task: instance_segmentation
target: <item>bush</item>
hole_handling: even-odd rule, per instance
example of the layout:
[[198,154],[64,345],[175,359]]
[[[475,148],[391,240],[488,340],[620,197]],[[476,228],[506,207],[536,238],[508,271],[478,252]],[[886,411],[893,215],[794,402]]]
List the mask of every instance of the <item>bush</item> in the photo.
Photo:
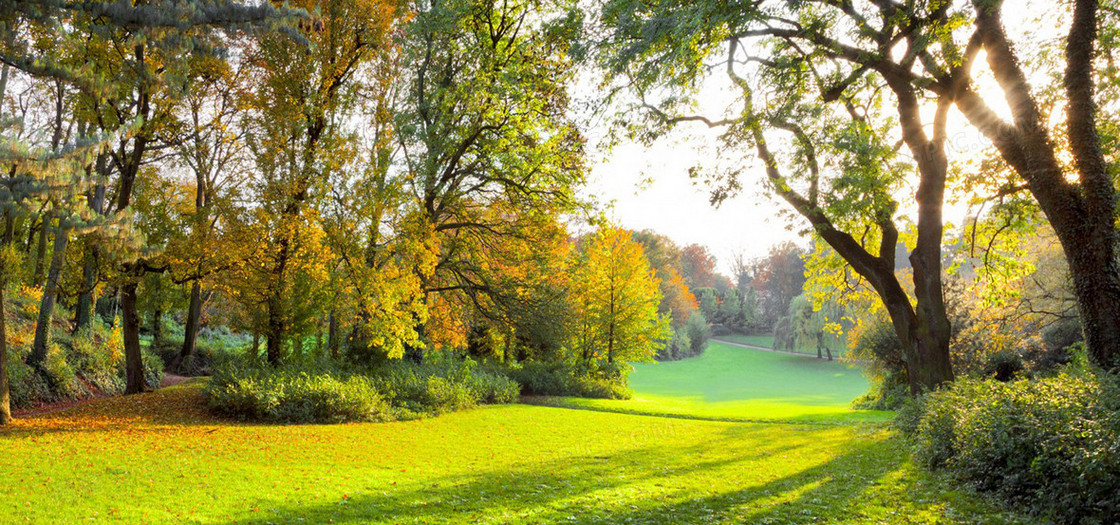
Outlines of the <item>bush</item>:
[[36,401],[52,400],[52,393],[50,387],[42,375],[24,362],[19,354],[9,349],[8,360],[9,389],[12,408],[24,408],[32,406]]
[[119,329],[113,330],[95,318],[89,328],[83,330],[71,339],[69,357],[79,374],[93,387],[106,394],[116,394],[122,392],[125,385],[123,373],[124,360],[123,353],[123,343]]
[[41,371],[55,397],[59,399],[74,399],[90,393],[79,380],[75,371],[67,359],[65,351],[56,343],[52,343],[49,348],[46,357],[41,366]]
[[362,376],[341,377],[329,371],[298,372],[284,369],[224,367],[216,370],[206,389],[209,407],[217,413],[249,420],[283,423],[335,423],[349,421],[384,421],[392,419],[389,405],[378,393],[372,381]]
[[673,332],[672,337],[659,348],[655,357],[659,361],[669,361],[682,359],[692,355],[692,348],[686,330],[682,328]]
[[712,334],[711,329],[707,321],[702,314],[698,312],[694,312],[685,325],[685,330],[687,334],[691,351],[691,355],[695,356],[703,353]]
[[917,459],[930,469],[944,468],[981,490],[995,492],[1010,502],[1063,523],[1106,523],[1120,514],[1120,386],[1116,377],[1071,366],[1054,377],[1006,382],[963,378],[947,388],[930,394],[910,408],[901,427],[911,433]]
[[897,381],[897,375],[890,378],[882,378],[873,382],[869,391],[853,400],[851,404],[853,409],[862,410],[899,410],[910,398],[908,385]]
[[506,368],[502,371],[519,384],[522,394],[540,396],[568,396],[611,399],[628,399],[633,395],[626,386],[624,377],[620,376],[613,380],[596,376],[595,374],[580,370],[560,362],[550,362],[528,361],[516,366]]
[[435,357],[421,365],[399,360],[371,369],[354,372],[344,371],[329,363],[297,367],[274,368],[264,364],[235,366],[228,364],[217,368],[207,389],[210,407],[216,412],[245,419],[286,423],[331,423],[347,421],[385,421],[432,416],[485,404],[515,402],[518,394],[518,384],[506,377],[478,369],[473,362]]
[[437,353],[421,364],[400,360],[389,362],[369,372],[379,391],[398,410],[400,418],[410,418],[444,413],[467,408],[486,403],[508,403],[516,400],[518,389],[517,384],[507,378],[477,369],[473,361],[465,360],[461,361],[439,357]]
[[161,358],[147,350],[142,350],[141,357],[144,370],[144,382],[147,389],[153,390],[159,388],[163,375],[164,363]]

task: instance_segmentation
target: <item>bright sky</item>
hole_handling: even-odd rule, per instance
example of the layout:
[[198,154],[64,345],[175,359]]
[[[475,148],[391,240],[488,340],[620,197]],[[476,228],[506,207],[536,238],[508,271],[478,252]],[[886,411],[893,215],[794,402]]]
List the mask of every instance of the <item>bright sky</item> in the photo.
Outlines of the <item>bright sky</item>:
[[[689,167],[710,164],[718,134],[701,124],[682,124],[672,138],[667,138],[648,148],[639,144],[625,143],[605,153],[594,148],[606,131],[603,121],[595,121],[588,131],[592,167],[586,194],[609,206],[606,214],[619,225],[634,230],[651,229],[668,236],[680,246],[696,243],[706,246],[717,258],[719,271],[729,274],[733,254],[742,253],[749,258],[765,255],[773,244],[790,240],[805,246],[810,241],[795,234],[806,225],[799,219],[792,230],[790,219],[779,214],[789,206],[767,195],[761,190],[764,173],[750,151],[743,152],[744,161],[755,167],[742,176],[742,192],[716,208],[709,204],[709,191],[701,181],[694,185],[689,176]],[[949,155],[951,159],[977,154],[990,144],[955,111],[950,123]],[[717,118],[733,101],[729,92],[724,91],[718,78],[698,96],[702,103],[699,113]],[[1005,20],[1013,38],[1030,48],[1016,28],[1030,26],[1029,19],[1039,19],[1040,5],[1035,1],[1026,9],[1005,9]],[[974,71],[974,75],[996,111],[1006,116],[1008,112],[995,83],[984,76],[985,71]],[[968,211],[963,204],[946,208],[946,221],[960,224]],[[1064,28],[1058,25],[1032,32],[1032,40],[1059,37]],[[597,97],[592,82],[581,82],[574,90],[575,99]],[[901,194],[901,204],[905,207],[910,199]],[[932,122],[932,111],[924,118]]]
[[621,226],[635,230],[650,229],[667,236],[680,246],[696,243],[706,246],[718,259],[720,271],[730,274],[730,262],[734,254],[741,252],[749,258],[765,255],[771,245],[787,240],[807,243],[787,228],[788,220],[778,216],[780,205],[761,192],[762,172],[753,171],[746,175],[740,195],[725,201],[717,208],[709,204],[710,192],[702,182],[695,183],[689,178],[688,169],[704,162],[712,153],[703,146],[714,142],[715,134],[701,126],[689,126],[694,133],[681,135],[680,140],[663,139],[650,148],[631,143],[619,146],[608,152],[593,153],[593,165],[587,189],[589,195],[608,205],[607,215]]

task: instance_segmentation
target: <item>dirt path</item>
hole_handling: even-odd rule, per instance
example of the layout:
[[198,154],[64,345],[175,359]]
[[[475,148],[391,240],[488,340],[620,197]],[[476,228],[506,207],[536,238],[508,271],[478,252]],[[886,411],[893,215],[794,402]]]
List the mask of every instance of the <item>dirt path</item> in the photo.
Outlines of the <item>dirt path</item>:
[[164,374],[160,384],[160,388],[163,388],[172,386],[177,385],[191,379],[190,377],[183,376],[172,374]]

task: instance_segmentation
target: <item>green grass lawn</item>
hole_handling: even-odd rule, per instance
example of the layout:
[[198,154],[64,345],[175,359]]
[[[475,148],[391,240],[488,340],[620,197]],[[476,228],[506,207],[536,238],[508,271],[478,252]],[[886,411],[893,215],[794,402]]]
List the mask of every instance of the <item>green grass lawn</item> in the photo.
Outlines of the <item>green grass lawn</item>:
[[[525,405],[492,406],[425,420],[376,424],[283,426],[236,423],[217,419],[205,412],[200,380],[138,396],[104,399],[15,423],[0,430],[0,523],[175,523],[236,524],[301,523],[594,523],[598,524],[801,523],[1027,523],[911,465],[905,444],[881,423],[885,414],[850,411],[846,403],[867,386],[857,371],[842,364],[713,344],[702,357],[672,363],[640,365],[631,377],[637,396],[631,401],[557,400],[571,408]],[[768,424],[711,420],[718,419],[782,419]],[[661,413],[677,417],[655,417],[610,411]]]
[[540,401],[551,405],[645,414],[659,414],[725,420],[775,420],[807,422],[885,421],[891,413],[872,411],[853,411],[849,406],[852,400],[867,391],[869,384],[860,371],[847,363],[821,360],[795,355],[752,350],[712,341],[701,356],[680,361],[636,364],[629,380],[635,396],[630,400],[549,399]]
[[910,466],[903,443],[882,428],[857,425],[819,426],[714,422],[523,405],[495,406],[410,422],[324,426],[283,426],[235,424],[214,419],[203,411],[200,385],[195,383],[134,397],[106,399],[44,417],[20,420],[0,432],[0,521],[7,523],[196,523],[221,524],[310,523],[822,523],[1006,523],[1015,521],[975,496],[960,492]]

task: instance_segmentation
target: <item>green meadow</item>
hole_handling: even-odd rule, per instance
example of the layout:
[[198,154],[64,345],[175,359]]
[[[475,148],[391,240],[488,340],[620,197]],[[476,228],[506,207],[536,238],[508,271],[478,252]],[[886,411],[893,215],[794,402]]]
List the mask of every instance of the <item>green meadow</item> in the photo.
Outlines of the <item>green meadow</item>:
[[[22,418],[0,432],[0,453],[8,460],[0,475],[0,521],[7,523],[187,523],[222,524],[315,523],[664,523],[1010,523],[1020,519],[911,465],[905,444],[881,422],[886,415],[851,412],[846,404],[867,385],[857,371],[842,364],[713,344],[702,357],[672,363],[642,364],[631,375],[636,399],[614,403],[554,399],[555,407],[524,404],[493,406],[421,420],[395,423],[285,426],[238,423],[214,418],[203,408],[202,379],[142,395],[104,399],[37,417]],[[660,413],[671,417],[620,413]]]
[[872,422],[889,420],[890,413],[873,411],[856,411],[849,408],[851,401],[868,390],[869,384],[858,368],[842,361],[827,361],[801,355],[760,351],[712,341],[702,356],[678,361],[635,364],[630,380],[634,395],[631,400],[608,400],[569,398],[540,400],[549,405],[633,413],[737,421],[853,422],[858,421]]

